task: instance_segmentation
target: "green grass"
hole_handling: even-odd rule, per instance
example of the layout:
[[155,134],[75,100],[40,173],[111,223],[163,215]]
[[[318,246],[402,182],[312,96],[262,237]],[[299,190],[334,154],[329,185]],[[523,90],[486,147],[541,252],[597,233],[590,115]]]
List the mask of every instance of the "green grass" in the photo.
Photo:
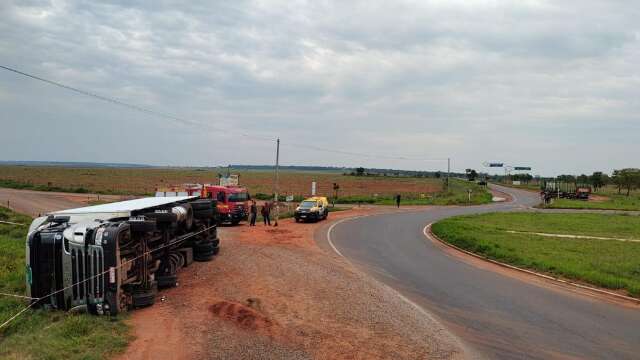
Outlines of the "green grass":
[[[401,198],[401,205],[475,205],[491,203],[492,199],[491,193],[483,187],[476,184],[476,183],[458,179],[450,179],[450,186],[448,191],[445,190],[439,193],[427,194],[423,197],[419,194],[403,194]],[[382,196],[378,197],[368,196],[352,196],[350,197],[340,197],[336,203],[349,204],[362,203],[380,205],[397,205],[394,196]],[[472,190],[471,200],[469,203],[468,190]]]
[[530,234],[516,234],[505,232],[509,230],[545,233],[640,239],[640,217],[627,215],[582,214],[502,213],[454,217],[439,222],[433,225],[433,232],[442,239],[462,248],[491,258],[521,267],[532,269],[614,290],[624,290],[631,296],[640,297],[640,243],[610,240],[578,239],[547,237]]
[[[38,310],[29,310],[0,331],[0,359],[104,359],[124,350],[131,338],[128,327],[119,319],[113,321],[109,318],[82,314],[73,315],[58,311]],[[0,224],[0,292],[16,294],[25,294],[25,239],[28,225],[32,221],[29,217],[12,212],[4,208],[0,208],[0,220],[18,223],[27,224],[27,226]],[[13,298],[0,296],[0,323],[27,306],[26,302]]]
[[[548,208],[584,209],[620,210],[627,211],[636,211],[640,210],[640,195],[632,194],[629,196],[614,194],[607,194],[608,200],[602,201],[588,201],[564,199],[554,199],[552,203],[545,206]],[[599,193],[595,195],[601,195]]]

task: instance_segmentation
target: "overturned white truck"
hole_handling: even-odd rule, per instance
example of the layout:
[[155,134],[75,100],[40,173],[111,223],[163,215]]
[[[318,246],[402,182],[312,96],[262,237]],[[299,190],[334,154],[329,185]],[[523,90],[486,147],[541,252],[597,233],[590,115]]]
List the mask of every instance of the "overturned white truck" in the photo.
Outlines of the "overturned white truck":
[[177,270],[193,261],[209,261],[220,251],[216,225],[217,216],[216,201],[189,196],[167,198],[145,198],[54,212],[34,220],[28,232],[26,246],[27,280],[27,293],[38,306],[65,310],[86,308],[90,313],[115,315],[126,310],[153,304],[159,288],[177,286]]

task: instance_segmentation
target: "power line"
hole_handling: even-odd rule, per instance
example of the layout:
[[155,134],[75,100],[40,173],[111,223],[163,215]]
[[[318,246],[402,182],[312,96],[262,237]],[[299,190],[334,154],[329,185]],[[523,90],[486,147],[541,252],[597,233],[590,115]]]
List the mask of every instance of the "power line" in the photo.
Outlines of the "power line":
[[[132,110],[141,112],[175,121],[184,125],[189,125],[199,127],[204,125],[216,130],[224,132],[228,132],[231,130],[228,130],[216,127],[209,124],[204,124],[191,120],[186,119],[170,114],[150,109],[137,105],[125,102],[116,98],[106,96],[82,89],[51,80],[35,75],[24,72],[4,65],[0,65],[0,68],[14,73],[58,87],[83,95],[95,98],[107,102],[128,108]],[[274,139],[238,132],[239,135],[260,140],[264,140],[273,141]]]
[[[58,87],[83,95],[128,108],[132,110],[137,111],[175,121],[184,125],[196,126],[197,127],[206,126],[212,129],[228,133],[235,133],[242,136],[263,141],[275,142],[277,139],[242,132],[232,129],[224,129],[213,126],[210,124],[204,124],[163,112],[154,110],[126,102],[118,99],[64,84],[6,66],[0,64],[1,69]],[[308,144],[304,144],[293,142],[288,143],[283,141],[282,146],[293,146],[305,149],[310,149],[322,152],[330,153],[374,159],[396,160],[409,161],[433,161],[442,162],[447,161],[447,158],[421,158],[391,155],[385,155],[350,151],[316,146]]]

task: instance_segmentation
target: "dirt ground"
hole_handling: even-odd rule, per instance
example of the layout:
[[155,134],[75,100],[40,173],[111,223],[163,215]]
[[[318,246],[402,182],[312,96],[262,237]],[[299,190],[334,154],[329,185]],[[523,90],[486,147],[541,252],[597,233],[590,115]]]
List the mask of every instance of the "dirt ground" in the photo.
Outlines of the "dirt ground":
[[[356,270],[345,261],[320,249],[313,240],[313,232],[322,224],[297,224],[289,219],[281,222],[279,227],[247,226],[221,228],[221,254],[210,262],[193,264],[179,274],[179,287],[160,292],[156,305],[133,312],[129,320],[136,338],[120,359],[403,359],[461,358],[463,354],[458,342],[435,320],[418,312],[400,299],[395,292]],[[330,220],[371,213],[380,209],[362,208],[330,214]]]
[[114,201],[125,200],[124,197],[117,195],[106,195],[80,194],[57,192],[48,192],[25,190],[20,190],[5,188],[0,188],[0,206],[7,207],[15,211],[35,217],[39,215],[54,211],[84,206],[88,206],[89,202],[97,200]]
[[595,202],[604,202],[610,200],[610,198],[606,196],[600,195],[590,194],[589,197],[588,201]]

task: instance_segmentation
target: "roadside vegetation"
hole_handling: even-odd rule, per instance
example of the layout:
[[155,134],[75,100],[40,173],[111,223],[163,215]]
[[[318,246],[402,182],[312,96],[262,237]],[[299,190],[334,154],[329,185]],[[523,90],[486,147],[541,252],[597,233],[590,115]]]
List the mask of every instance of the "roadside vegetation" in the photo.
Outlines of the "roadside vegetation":
[[[451,178],[449,189],[436,193],[427,194],[401,193],[401,205],[474,205],[490,203],[492,200],[492,195],[486,188],[475,183],[475,182]],[[361,203],[381,205],[395,205],[396,201],[394,195],[386,195],[384,196],[360,196],[340,197],[337,202],[343,204],[354,204]],[[469,195],[468,190],[471,190],[471,198],[469,201]]]
[[499,261],[610,289],[623,291],[634,297],[640,297],[640,242],[630,241],[553,237],[537,235],[532,233],[576,235],[636,240],[640,240],[640,216],[622,215],[578,214],[505,213],[488,214],[453,217],[434,224],[432,228],[434,233],[443,240],[462,248]]
[[546,208],[581,209],[619,210],[624,211],[640,211],[640,195],[632,195],[628,196],[624,195],[611,194],[609,195],[601,195],[604,199],[594,201],[590,200],[586,201],[567,199],[555,199],[549,204],[545,206]]
[[[70,314],[58,311],[38,310],[29,310],[0,331],[0,359],[104,359],[123,350],[131,338],[128,327],[119,319],[114,320],[107,317],[100,317],[83,314]],[[0,292],[25,295],[25,238],[31,218],[0,207],[0,221],[26,224],[23,226],[0,223]],[[25,300],[0,295],[0,323],[2,323],[29,304]]]

